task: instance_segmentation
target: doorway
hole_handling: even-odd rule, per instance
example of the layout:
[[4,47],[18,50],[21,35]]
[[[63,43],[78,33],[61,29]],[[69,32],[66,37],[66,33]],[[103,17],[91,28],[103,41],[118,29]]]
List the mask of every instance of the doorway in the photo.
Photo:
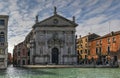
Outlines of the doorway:
[[58,47],[57,49],[56,47],[52,49],[52,63],[54,64],[58,64],[59,58],[59,54]]

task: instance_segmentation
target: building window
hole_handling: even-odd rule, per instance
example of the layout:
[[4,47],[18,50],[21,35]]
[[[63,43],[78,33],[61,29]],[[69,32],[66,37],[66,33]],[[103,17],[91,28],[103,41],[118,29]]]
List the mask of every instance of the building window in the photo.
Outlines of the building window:
[[28,50],[28,56],[30,56],[30,50]]
[[113,39],[113,43],[116,42],[116,38],[115,37],[111,38]]
[[20,56],[20,52],[18,52],[18,56]]
[[18,60],[18,65],[20,65],[20,60]]
[[4,58],[0,58],[0,62],[4,62]]
[[87,57],[87,55],[85,55],[85,60]]
[[110,54],[110,46],[108,46],[107,51],[108,49],[108,54]]
[[102,48],[100,47],[99,46],[99,52],[101,56],[101,54]]
[[28,66],[30,64],[30,60],[28,60]]
[[87,54],[87,49],[85,49],[85,53]]
[[85,44],[85,47],[87,47],[87,44]]
[[110,43],[110,38],[108,38],[108,43]]
[[79,54],[80,54],[78,49],[77,52]]
[[87,43],[87,38],[85,40]]
[[100,39],[100,44],[102,44],[102,41]]
[[99,42],[97,40],[96,43],[97,47],[99,44]]
[[100,54],[98,52],[98,48],[96,48],[96,54]]
[[90,55],[90,50],[88,50],[88,55]]
[[22,65],[25,65],[25,60],[22,60]]
[[23,55],[25,55],[25,49],[23,49]]
[[81,38],[80,42],[83,43],[82,39]]
[[3,41],[0,45],[3,46],[4,46],[4,45]]
[[2,49],[0,49],[0,54],[4,54],[4,50]]
[[5,25],[5,20],[1,19],[0,20],[0,25]]
[[82,55],[82,51],[81,49],[81,53]]
[[82,48],[82,43],[80,47]]
[[5,41],[4,32],[1,32],[0,35],[0,42],[4,42]]

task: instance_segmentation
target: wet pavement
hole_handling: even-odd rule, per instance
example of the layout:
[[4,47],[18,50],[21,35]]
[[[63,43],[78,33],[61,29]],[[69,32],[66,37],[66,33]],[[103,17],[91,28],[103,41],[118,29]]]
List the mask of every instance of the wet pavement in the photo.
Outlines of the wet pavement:
[[5,70],[0,70],[0,78],[120,78],[120,68],[61,68],[63,69],[59,68],[47,69],[48,68],[44,69],[24,69],[26,68],[13,67],[12,65],[10,66]]

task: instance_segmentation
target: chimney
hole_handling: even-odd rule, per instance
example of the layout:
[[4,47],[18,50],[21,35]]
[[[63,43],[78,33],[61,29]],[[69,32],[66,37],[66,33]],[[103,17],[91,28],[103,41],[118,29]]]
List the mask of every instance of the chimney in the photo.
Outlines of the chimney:
[[79,38],[81,38],[81,35],[79,35]]
[[88,34],[89,35],[91,35],[90,31]]
[[75,16],[73,16],[73,22],[75,22]]
[[111,33],[112,37],[114,34],[113,30]]

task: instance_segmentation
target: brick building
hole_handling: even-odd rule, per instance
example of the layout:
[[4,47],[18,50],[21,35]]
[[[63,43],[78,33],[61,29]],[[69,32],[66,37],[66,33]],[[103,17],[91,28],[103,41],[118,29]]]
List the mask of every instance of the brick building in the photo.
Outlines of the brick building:
[[120,31],[116,31],[118,32],[112,32],[101,37],[95,39],[91,41],[90,42],[90,53],[91,57],[95,58],[96,60],[97,58],[97,63],[100,64],[110,64],[112,61],[112,64],[116,64],[118,59],[119,62],[120,58]]
[[20,43],[14,47],[13,56],[13,65],[16,66],[26,65],[27,64],[28,65],[30,63],[28,50],[27,47],[27,45],[23,42]]
[[11,53],[8,53],[8,66],[10,63],[11,65],[13,61],[11,60],[13,60],[12,57]]

